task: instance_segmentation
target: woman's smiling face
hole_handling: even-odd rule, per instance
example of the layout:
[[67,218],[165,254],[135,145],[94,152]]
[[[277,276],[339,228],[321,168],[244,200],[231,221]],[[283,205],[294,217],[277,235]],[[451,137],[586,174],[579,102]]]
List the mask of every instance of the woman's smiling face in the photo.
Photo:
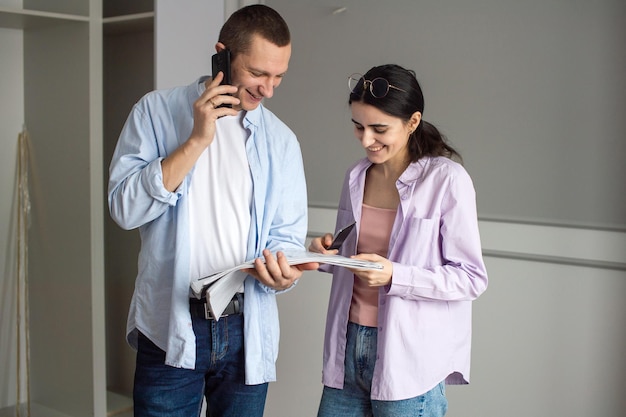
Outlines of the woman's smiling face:
[[373,106],[362,102],[352,102],[351,107],[352,117],[355,137],[359,140],[366,151],[367,156],[370,161],[375,164],[405,162],[409,158],[408,145],[408,139],[411,131],[411,127],[401,119],[385,113]]

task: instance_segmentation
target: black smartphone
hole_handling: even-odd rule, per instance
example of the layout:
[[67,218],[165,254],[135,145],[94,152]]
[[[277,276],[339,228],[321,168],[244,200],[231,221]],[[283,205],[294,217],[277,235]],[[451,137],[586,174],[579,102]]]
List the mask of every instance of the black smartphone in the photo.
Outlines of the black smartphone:
[[[231,61],[230,52],[228,49],[224,49],[217,53],[212,56],[212,75],[214,79],[221,70],[225,76],[220,84],[221,85],[225,85],[223,84],[232,85],[231,76]],[[233,106],[230,104],[222,104],[217,107],[227,107],[231,108]]]
[[331,244],[328,248],[328,250],[339,249],[347,237],[356,225],[356,222],[353,222],[353,223],[339,230],[335,235]]

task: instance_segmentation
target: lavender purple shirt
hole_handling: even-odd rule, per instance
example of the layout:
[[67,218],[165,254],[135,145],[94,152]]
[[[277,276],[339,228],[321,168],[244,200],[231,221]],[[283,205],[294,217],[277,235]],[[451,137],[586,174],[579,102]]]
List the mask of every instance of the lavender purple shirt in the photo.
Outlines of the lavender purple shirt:
[[[391,234],[387,258],[393,262],[392,284],[380,288],[379,295],[377,356],[370,396],[375,400],[397,400],[411,398],[425,393],[444,380],[449,384],[469,384],[471,339],[472,301],[485,291],[488,279],[482,256],[473,183],[463,166],[446,158],[424,158],[410,165],[395,183],[401,200]],[[323,269],[333,273],[324,345],[323,383],[328,387],[343,388],[346,332],[353,287],[353,274],[345,268],[331,267]],[[372,164],[366,159],[361,159],[346,174],[337,215],[337,229],[355,220],[359,231],[366,171]],[[354,232],[342,246],[341,254],[347,256],[355,254],[357,238]]]

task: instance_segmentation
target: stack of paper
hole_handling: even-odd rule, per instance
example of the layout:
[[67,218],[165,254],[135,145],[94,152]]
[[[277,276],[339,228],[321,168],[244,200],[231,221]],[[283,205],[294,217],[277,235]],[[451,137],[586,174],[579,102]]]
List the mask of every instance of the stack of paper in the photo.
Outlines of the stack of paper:
[[[208,305],[214,317],[219,318],[227,305],[245,280],[246,274],[240,270],[254,268],[254,261],[252,260],[228,269],[220,271],[192,282],[190,286],[192,292],[195,297],[199,299],[206,297]],[[316,262],[334,265],[343,267],[361,269],[383,269],[382,265],[376,262],[364,261],[350,258],[339,255],[326,255],[318,253],[305,251],[289,252],[285,252],[289,265],[295,265]]]

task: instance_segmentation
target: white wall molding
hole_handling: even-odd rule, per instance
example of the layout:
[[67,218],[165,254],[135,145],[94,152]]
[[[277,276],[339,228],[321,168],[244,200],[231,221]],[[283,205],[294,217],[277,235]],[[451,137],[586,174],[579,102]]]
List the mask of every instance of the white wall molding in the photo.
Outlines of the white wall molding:
[[[484,255],[495,257],[593,267],[626,270],[626,230],[609,230],[597,228],[554,225],[516,221],[481,219],[479,223]],[[333,231],[336,212],[334,208],[309,207],[309,235],[314,236]]]

